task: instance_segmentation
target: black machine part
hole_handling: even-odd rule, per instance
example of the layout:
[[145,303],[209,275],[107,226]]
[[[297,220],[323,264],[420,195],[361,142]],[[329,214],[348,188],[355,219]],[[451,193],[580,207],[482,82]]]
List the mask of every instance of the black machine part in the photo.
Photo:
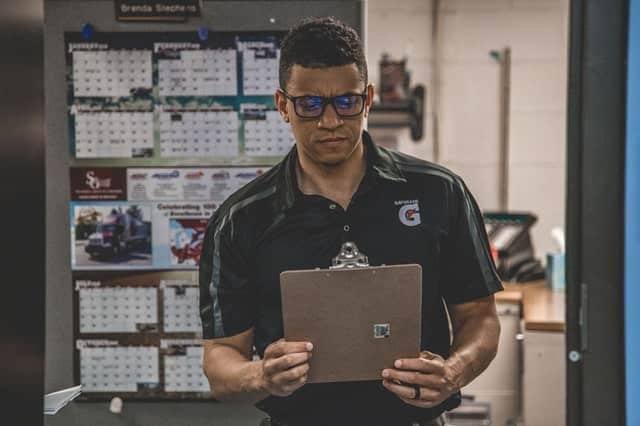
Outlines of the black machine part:
[[484,218],[488,236],[491,246],[498,254],[496,263],[497,271],[503,281],[520,282],[526,282],[544,279],[546,275],[545,270],[540,261],[535,258],[535,254],[529,231],[538,218],[533,214],[525,212],[484,212]]

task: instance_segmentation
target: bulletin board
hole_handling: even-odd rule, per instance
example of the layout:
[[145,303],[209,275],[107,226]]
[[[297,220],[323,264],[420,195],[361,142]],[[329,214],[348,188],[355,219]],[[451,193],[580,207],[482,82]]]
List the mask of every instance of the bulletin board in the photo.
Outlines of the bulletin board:
[[210,399],[208,382],[202,372],[202,353],[197,272],[208,220],[228,196],[270,168],[290,150],[294,143],[292,132],[276,111],[273,96],[278,84],[279,47],[283,32],[210,32],[205,39],[193,32],[101,32],[88,37],[78,32],[66,32],[65,37],[67,107],[70,166],[69,172],[70,190],[69,216],[71,266],[74,290],[74,376],[83,386],[83,399],[107,399],[123,392],[130,399]]
[[[263,416],[253,408],[229,409],[223,404],[194,404],[189,401],[211,401],[201,368],[200,319],[197,310],[197,264],[201,230],[226,196],[278,162],[294,143],[289,129],[278,121],[272,96],[277,86],[277,46],[287,30],[305,16],[335,16],[364,34],[364,2],[357,0],[202,1],[202,15],[183,22],[120,22],[115,19],[113,0],[53,0],[45,3],[45,86],[47,223],[46,277],[47,285],[46,342],[46,393],[81,383],[85,386],[79,401],[105,401],[117,395],[125,400],[125,417],[117,421],[103,404],[84,404],[80,410],[64,410],[46,423],[119,424],[143,419],[158,426],[177,424],[207,425],[221,416],[239,424],[256,424]],[[131,231],[117,254],[104,243],[109,237],[108,225],[119,221]],[[93,235],[92,245],[103,245],[104,254],[89,255],[87,248]],[[127,364],[135,361],[141,377],[127,377]],[[83,36],[83,27],[88,24],[94,28],[89,38]],[[203,40],[201,28],[209,30]],[[126,403],[132,399],[145,404]]]

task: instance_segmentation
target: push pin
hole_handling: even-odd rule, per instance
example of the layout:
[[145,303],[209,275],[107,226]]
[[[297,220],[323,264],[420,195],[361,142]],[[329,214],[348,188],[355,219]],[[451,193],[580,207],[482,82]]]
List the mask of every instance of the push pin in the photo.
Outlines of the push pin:
[[81,28],[81,32],[82,36],[85,40],[89,40],[93,37],[94,30],[93,26],[89,23],[85,23]]
[[114,414],[120,414],[122,413],[123,405],[123,400],[119,397],[114,397],[110,402],[109,407],[109,411]]
[[200,41],[204,41],[208,40],[209,34],[209,29],[206,27],[202,26],[197,28],[197,33],[200,40]]

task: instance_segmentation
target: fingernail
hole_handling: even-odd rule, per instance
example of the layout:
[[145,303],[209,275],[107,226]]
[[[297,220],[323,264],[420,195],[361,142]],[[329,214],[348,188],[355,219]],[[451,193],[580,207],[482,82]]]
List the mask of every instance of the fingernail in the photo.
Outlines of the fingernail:
[[388,378],[389,374],[388,370],[383,370],[382,375],[382,376],[386,378],[387,376]]
[[313,344],[309,342],[306,345],[307,350],[310,351],[313,349]]
[[397,368],[401,368],[402,364],[403,363],[399,360],[396,360],[394,364],[395,367]]

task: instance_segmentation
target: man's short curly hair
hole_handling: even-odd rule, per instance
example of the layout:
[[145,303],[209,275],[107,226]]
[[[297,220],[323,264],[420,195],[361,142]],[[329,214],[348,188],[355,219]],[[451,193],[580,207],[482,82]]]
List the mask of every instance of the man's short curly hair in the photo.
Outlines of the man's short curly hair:
[[360,38],[357,32],[334,17],[322,17],[320,18],[305,18],[289,31],[283,40],[281,46],[281,54],[279,64],[279,84],[282,89],[286,89],[286,83],[290,80],[292,65],[299,65],[306,68],[322,68],[346,65],[355,63],[366,86],[368,80],[368,76],[366,60]]

